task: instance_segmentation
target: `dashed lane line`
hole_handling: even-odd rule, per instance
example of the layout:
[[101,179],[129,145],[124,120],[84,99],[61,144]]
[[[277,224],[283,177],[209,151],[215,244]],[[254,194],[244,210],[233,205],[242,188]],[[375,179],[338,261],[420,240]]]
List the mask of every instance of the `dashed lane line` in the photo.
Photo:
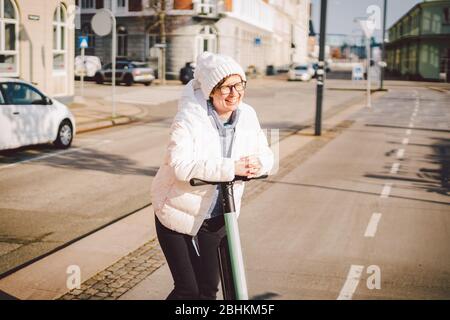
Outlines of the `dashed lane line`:
[[343,287],[341,290],[337,300],[351,300],[356,289],[359,283],[363,270],[364,270],[364,266],[358,265],[351,265],[350,269]]
[[381,198],[388,198],[390,194],[392,185],[392,183],[389,183],[385,184],[380,195]]
[[364,236],[367,237],[374,237],[376,233],[378,225],[382,215],[381,213],[373,213],[370,220],[365,232]]
[[400,167],[400,163],[394,163],[391,168],[390,172],[391,174],[395,174],[398,173],[399,167]]

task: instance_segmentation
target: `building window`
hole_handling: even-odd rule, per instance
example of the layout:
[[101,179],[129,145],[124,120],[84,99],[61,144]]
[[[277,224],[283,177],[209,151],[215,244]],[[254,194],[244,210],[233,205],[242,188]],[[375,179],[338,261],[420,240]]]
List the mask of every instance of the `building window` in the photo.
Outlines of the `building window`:
[[143,0],[128,0],[128,11],[131,12],[139,12],[143,10],[142,1]]
[[117,55],[120,56],[126,57],[128,54],[128,33],[126,27],[120,25],[117,29]]
[[200,54],[205,51],[207,51],[215,53],[217,52],[217,33],[216,29],[212,26],[206,25],[200,31],[196,38],[196,45],[194,53],[194,58],[195,58]]
[[450,8],[448,7],[444,8],[443,9],[443,24],[448,25],[450,24]]
[[117,7],[120,8],[125,8],[126,6],[126,0],[117,0]]
[[[100,9],[104,7],[104,0],[81,0],[81,8],[84,9]],[[80,4],[79,3],[79,1],[77,0],[76,5]]]
[[81,3],[81,8],[86,9],[95,9],[95,0],[82,0]]
[[215,11],[216,7],[212,0],[194,0],[193,3],[195,11],[200,15],[211,15],[215,14]]
[[161,40],[160,35],[151,34],[148,36],[149,48],[149,49],[153,48],[156,44],[160,44],[161,42]]
[[67,13],[65,7],[61,4],[59,4],[54,13],[53,20],[53,71],[66,71],[67,49],[68,44],[67,37]]
[[0,76],[19,76],[18,59],[19,47],[18,43],[19,35],[19,17],[17,7],[13,0],[0,0],[0,35],[2,35],[0,38]]

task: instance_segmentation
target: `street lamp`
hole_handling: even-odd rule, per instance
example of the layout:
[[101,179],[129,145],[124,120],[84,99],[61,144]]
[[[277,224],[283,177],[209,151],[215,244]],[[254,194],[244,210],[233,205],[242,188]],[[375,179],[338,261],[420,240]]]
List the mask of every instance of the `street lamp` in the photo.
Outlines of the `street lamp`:
[[384,0],[383,15],[383,21],[382,40],[382,57],[383,65],[381,66],[380,79],[380,90],[383,90],[383,84],[385,69],[386,66],[385,62],[386,56],[385,52],[386,32],[386,25],[387,5],[387,0]]

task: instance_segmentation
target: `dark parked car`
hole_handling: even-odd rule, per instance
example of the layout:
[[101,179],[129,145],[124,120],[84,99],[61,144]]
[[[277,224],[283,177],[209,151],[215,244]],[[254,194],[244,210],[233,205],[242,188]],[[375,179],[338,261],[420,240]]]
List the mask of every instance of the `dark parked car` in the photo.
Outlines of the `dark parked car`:
[[186,84],[191,80],[194,78],[194,74],[195,66],[192,62],[187,62],[184,67],[180,69],[180,73],[179,77],[180,81],[184,84]]
[[[116,81],[118,84],[125,83],[128,87],[135,83],[142,83],[147,86],[151,84],[153,80],[155,80],[154,70],[148,66],[148,64],[142,62],[128,61],[116,61]],[[97,71],[94,78],[97,84],[102,84],[105,82],[112,82],[112,64],[110,63],[104,66],[101,70]]]

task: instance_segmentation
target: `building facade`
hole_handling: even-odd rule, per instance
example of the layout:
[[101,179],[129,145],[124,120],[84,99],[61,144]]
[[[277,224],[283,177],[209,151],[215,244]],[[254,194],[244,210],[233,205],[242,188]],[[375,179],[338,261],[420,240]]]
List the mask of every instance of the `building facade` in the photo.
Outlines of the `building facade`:
[[72,98],[74,94],[74,31],[71,13],[74,9],[74,0],[0,0],[0,77],[20,78],[32,83],[51,96],[58,97],[63,100]]
[[[204,51],[209,51],[227,54],[233,57],[245,68],[253,65],[263,73],[268,65],[278,66],[307,60],[307,44],[309,24],[309,0],[166,0],[166,39],[167,43],[166,58],[167,78],[177,78],[180,68],[190,61],[195,61],[197,55]],[[79,34],[90,36],[90,48],[86,50],[86,54],[97,55],[105,63],[110,61],[111,36],[99,37],[94,34],[90,25],[91,18],[100,8],[110,9],[117,18],[117,54],[128,58],[152,62],[155,67],[158,50],[153,49],[160,41],[160,28],[156,23],[158,19],[151,0],[82,0],[77,2],[81,7],[81,29]]]
[[387,60],[387,71],[389,75],[414,80],[446,81],[450,83],[450,1],[425,1],[416,5],[407,13],[389,28],[389,41],[386,46]]

